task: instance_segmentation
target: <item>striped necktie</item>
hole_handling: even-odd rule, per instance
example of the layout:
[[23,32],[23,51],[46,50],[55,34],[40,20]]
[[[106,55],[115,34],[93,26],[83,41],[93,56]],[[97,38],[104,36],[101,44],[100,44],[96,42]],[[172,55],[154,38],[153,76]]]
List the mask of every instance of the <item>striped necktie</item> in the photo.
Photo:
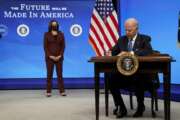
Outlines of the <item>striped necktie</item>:
[[132,40],[129,40],[128,45],[128,51],[133,51],[133,45]]

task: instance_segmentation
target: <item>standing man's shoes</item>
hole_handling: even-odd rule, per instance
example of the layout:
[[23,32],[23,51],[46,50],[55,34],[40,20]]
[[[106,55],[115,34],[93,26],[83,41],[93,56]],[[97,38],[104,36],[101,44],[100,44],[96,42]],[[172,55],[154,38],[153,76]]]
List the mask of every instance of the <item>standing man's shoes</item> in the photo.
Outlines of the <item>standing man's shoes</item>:
[[137,110],[133,116],[134,117],[142,117],[143,115],[144,110],[145,112],[145,108],[144,103],[142,106],[138,106],[138,109]]
[[118,106],[117,115],[116,113],[116,118],[121,118],[125,116],[127,116],[127,112],[126,108],[120,108],[120,106]]

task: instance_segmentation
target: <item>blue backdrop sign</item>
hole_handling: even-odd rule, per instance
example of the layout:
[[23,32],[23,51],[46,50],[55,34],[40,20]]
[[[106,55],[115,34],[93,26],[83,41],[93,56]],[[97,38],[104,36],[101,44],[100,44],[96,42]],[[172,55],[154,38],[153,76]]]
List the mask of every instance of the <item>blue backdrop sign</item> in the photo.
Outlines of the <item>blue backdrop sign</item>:
[[44,59],[43,42],[43,38],[44,32],[48,31],[48,24],[50,20],[55,19],[60,23],[60,29],[64,32],[65,36],[66,44],[64,66],[64,72],[63,70],[64,77],[85,77],[92,76],[93,71],[92,66],[87,62],[90,57],[94,54],[88,42],[88,33],[90,22],[92,10],[94,5],[94,1],[90,0],[67,0],[65,1],[61,0],[57,1],[49,0],[38,0],[40,1],[30,0],[27,1],[23,0],[0,0],[0,32],[1,36],[0,41],[0,78],[37,78],[46,77],[46,72]]
[[[48,22],[53,19],[59,20],[60,28],[65,33],[66,44],[64,66],[64,72],[63,70],[64,77],[93,77],[93,65],[87,62],[90,57],[95,55],[91,47],[88,42],[88,35],[91,16],[95,0],[32,0],[0,0],[0,78],[37,78],[46,77],[46,72],[44,59],[43,42],[43,34],[48,30]],[[180,50],[177,46],[178,18],[178,14],[180,10],[180,0],[174,0],[173,2],[170,0],[120,0],[121,22],[121,31],[124,35],[124,29],[123,24],[125,20],[130,17],[135,17],[139,22],[139,28],[140,32],[150,35],[152,38],[152,44],[153,48],[162,52],[163,53],[168,53],[176,59],[176,62],[172,64],[172,83],[179,83],[180,76],[178,71],[180,68]]]

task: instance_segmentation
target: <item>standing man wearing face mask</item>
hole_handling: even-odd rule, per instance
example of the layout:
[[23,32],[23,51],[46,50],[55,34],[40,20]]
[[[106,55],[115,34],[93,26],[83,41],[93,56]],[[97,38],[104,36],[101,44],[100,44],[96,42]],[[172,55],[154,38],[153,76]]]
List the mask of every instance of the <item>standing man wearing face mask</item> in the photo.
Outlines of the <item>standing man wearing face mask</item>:
[[[137,110],[133,116],[134,117],[140,117],[142,116],[145,109],[144,100],[144,89],[145,85],[149,79],[147,76],[148,75],[143,74],[130,76],[127,77],[127,76],[120,75],[119,73],[111,73],[109,77],[110,78],[109,83],[110,90],[112,94],[116,108],[115,110],[114,108],[114,115],[115,113],[118,119],[127,115],[127,110],[122,98],[121,95],[119,88],[127,88],[130,86],[134,86],[137,99],[138,107],[137,105]],[[138,33],[138,21],[134,18],[130,18],[125,21],[125,29],[126,35],[121,37],[118,41],[118,42],[112,49],[109,53],[110,57],[111,55],[113,56],[117,55],[123,52],[127,52],[127,51],[131,52],[133,51],[136,55],[141,56],[147,55],[152,53],[152,48],[150,43],[151,39],[149,36]]]
[[48,33],[47,31],[44,35],[44,47],[45,57],[47,72],[47,87],[46,96],[49,97],[51,96],[52,83],[52,79],[53,75],[54,66],[56,66],[56,71],[58,80],[58,84],[59,92],[61,96],[66,96],[64,88],[64,83],[62,75],[63,60],[64,58],[65,41],[63,32],[59,31],[59,25],[57,21],[53,20],[51,21],[50,22],[48,28]]

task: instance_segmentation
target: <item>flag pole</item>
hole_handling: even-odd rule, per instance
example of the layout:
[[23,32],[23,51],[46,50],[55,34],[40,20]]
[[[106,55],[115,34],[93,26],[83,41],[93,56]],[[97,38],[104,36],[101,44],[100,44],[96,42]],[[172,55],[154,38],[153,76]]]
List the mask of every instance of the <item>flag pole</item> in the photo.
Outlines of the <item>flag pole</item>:
[[178,38],[177,43],[178,41],[177,45],[178,43],[178,48],[180,48],[180,12],[179,10],[178,21],[178,37],[177,40]]

